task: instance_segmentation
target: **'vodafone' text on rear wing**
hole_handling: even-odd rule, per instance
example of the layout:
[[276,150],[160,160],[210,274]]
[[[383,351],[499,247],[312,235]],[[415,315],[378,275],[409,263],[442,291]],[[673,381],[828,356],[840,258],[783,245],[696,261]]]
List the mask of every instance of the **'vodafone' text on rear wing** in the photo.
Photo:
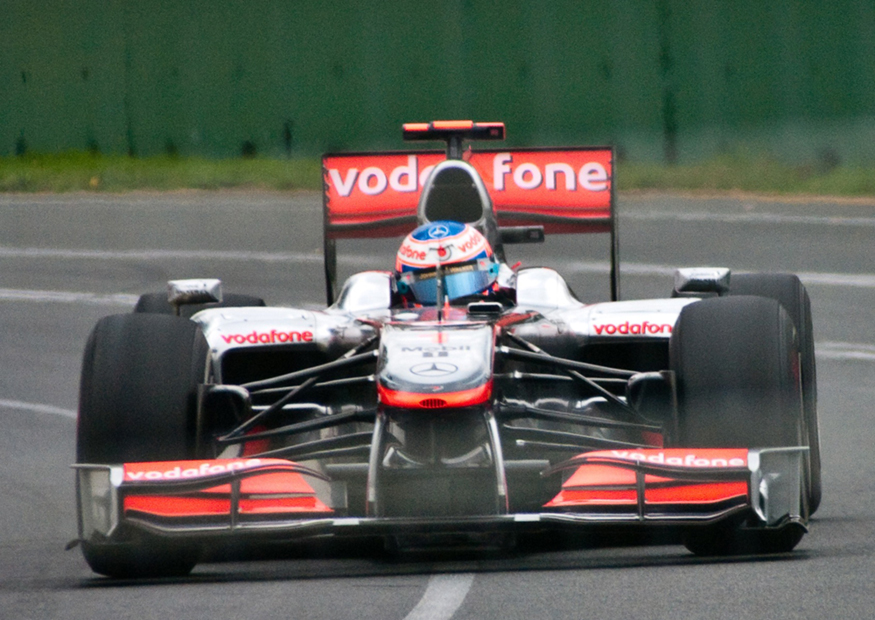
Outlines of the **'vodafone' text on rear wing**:
[[[477,172],[483,181],[492,203],[492,214],[498,226],[541,226],[546,233],[610,233],[612,250],[611,291],[613,300],[619,299],[619,260],[615,218],[613,152],[610,147],[578,147],[558,149],[501,149],[465,152],[463,157]],[[325,268],[328,285],[329,304],[333,302],[336,273],[336,239],[384,237],[405,235],[417,225],[417,208],[422,190],[434,166],[447,158],[443,151],[406,151],[377,153],[329,154],[323,157]]]

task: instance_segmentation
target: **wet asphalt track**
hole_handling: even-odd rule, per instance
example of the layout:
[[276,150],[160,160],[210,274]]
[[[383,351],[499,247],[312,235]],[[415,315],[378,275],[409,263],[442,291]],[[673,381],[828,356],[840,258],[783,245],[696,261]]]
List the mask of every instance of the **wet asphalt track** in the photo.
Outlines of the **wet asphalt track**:
[[[593,548],[511,555],[421,557],[399,562],[367,548],[297,549],[288,558],[201,564],[188,579],[131,583],[94,577],[77,551],[63,551],[75,534],[72,482],[77,385],[81,351],[91,326],[102,315],[129,310],[139,292],[160,290],[173,277],[222,277],[227,291],[262,295],[269,303],[317,306],[323,298],[319,198],[315,195],[181,193],[122,196],[0,196],[0,618],[162,618],[305,618],[309,619],[498,618],[509,620],[536,618],[868,618],[875,615],[875,491],[875,203],[627,196],[620,197],[624,298],[668,295],[673,266],[724,265],[739,270],[783,270],[802,273],[813,302],[818,361],[824,469],[824,501],[808,535],[794,553],[776,558],[696,559],[679,546]],[[606,244],[577,236],[550,247],[511,248],[509,259],[531,264],[557,264],[584,300],[601,300],[607,296]],[[349,244],[342,246],[342,270],[389,267],[395,243]]]

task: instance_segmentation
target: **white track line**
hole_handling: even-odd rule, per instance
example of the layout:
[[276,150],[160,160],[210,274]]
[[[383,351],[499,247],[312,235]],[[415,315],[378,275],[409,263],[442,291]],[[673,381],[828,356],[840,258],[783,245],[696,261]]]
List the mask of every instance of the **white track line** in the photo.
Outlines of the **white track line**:
[[875,345],[867,344],[839,342],[821,342],[815,344],[815,353],[818,358],[838,360],[875,361]]
[[211,250],[160,250],[156,249],[130,250],[110,250],[68,249],[0,246],[0,257],[17,258],[48,258],[72,260],[135,260],[139,261],[175,259],[180,260],[199,260],[210,261],[215,260],[306,263],[323,263],[322,253],[266,252]]
[[716,222],[736,224],[789,224],[875,228],[875,218],[871,217],[795,215],[768,213],[728,213],[645,211],[630,210],[619,210],[618,215],[621,221],[625,219],[643,221],[671,221]]
[[[78,291],[62,291],[0,288],[0,300],[54,303],[77,303],[93,305],[124,306],[130,307],[136,304],[139,295],[120,293],[98,293]],[[875,274],[850,274],[803,272],[798,274],[803,283],[809,286],[824,286],[875,289]],[[675,270],[674,266],[634,263],[622,263],[622,274],[627,276],[650,277],[661,277],[672,276]],[[566,263],[560,271],[567,273],[609,273],[609,267],[606,262],[598,261],[587,262],[575,261]],[[373,261],[373,257],[349,257],[343,261],[361,267],[366,266],[369,261]],[[296,261],[288,258],[275,258],[270,260],[281,260]],[[251,257],[245,260],[264,260]]]
[[[875,288],[875,274],[856,274],[801,272],[797,274],[804,284],[809,285],[831,286],[861,288]],[[621,275],[627,275],[647,277],[660,276],[673,276],[677,266],[627,262],[621,262]],[[609,264],[605,261],[574,261],[566,263],[560,270],[566,273],[608,273],[610,269]]]
[[57,415],[64,417],[75,419],[77,418],[77,411],[66,409],[44,404],[31,403],[14,400],[0,399],[0,408],[14,409],[46,414]]
[[[69,260],[129,260],[142,261],[165,260],[186,260],[250,262],[303,264],[321,264],[323,259],[320,253],[226,251],[212,250],[123,250],[119,251],[107,250],[35,248],[21,248],[0,246],[0,258],[47,258]],[[804,272],[797,274],[805,284],[862,288],[875,288],[875,274],[856,274]],[[677,266],[627,262],[621,262],[621,274],[639,276],[672,276]],[[560,261],[556,264],[567,273],[607,273],[611,268],[607,261]],[[384,263],[374,256],[358,255],[342,255],[337,258],[340,263],[365,268],[384,268]],[[18,294],[13,292],[1,293],[13,289],[0,289],[0,298],[9,298]],[[870,220],[875,224],[875,218],[850,218],[856,220]],[[100,295],[100,300],[92,303],[106,303]],[[814,218],[828,220],[832,218]],[[82,292],[75,295],[87,295]]]
[[0,300],[48,302],[59,303],[79,303],[93,305],[99,305],[134,306],[138,299],[139,295],[123,294],[118,293],[112,294],[106,294],[87,292],[59,291],[0,288]]
[[864,288],[875,288],[875,274],[849,274],[827,273],[817,273],[803,272],[797,274],[804,284],[809,285],[817,285]]
[[460,574],[440,574],[430,577],[426,590],[419,602],[403,620],[449,620],[462,604],[474,580],[474,575],[470,573]]

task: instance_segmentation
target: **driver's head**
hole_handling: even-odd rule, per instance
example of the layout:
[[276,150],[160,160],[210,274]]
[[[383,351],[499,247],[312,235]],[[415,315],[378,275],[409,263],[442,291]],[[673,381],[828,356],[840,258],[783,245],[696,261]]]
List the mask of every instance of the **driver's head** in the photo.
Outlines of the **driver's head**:
[[[452,301],[479,294],[492,288],[497,278],[499,267],[489,243],[481,233],[469,225],[452,221],[436,221],[418,227],[405,238],[397,254],[395,272],[399,292],[408,299],[421,304],[436,304],[447,298]],[[442,275],[442,297],[438,299],[438,272]]]

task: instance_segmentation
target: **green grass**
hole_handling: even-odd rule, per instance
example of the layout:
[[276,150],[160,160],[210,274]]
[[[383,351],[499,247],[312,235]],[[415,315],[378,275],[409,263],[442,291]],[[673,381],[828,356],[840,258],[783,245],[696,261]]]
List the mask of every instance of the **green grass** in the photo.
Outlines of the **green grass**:
[[[320,164],[317,158],[283,159],[262,158],[214,160],[192,157],[159,157],[137,158],[95,155],[75,152],[55,155],[30,155],[0,158],[0,192],[66,192],[70,191],[119,192],[139,190],[212,189],[227,188],[285,190],[317,190],[321,189]],[[765,158],[740,155],[726,155],[696,164],[670,166],[647,163],[622,162],[617,165],[618,190],[743,191],[774,194],[803,194],[875,197],[875,168],[841,166],[829,168],[812,166],[792,166]]]
[[321,188],[320,164],[317,159],[274,160],[262,158],[214,160],[192,157],[161,157],[133,158],[122,156],[105,156],[82,153],[66,153],[58,155],[34,155],[0,158],[0,191],[39,192],[66,192],[70,191],[121,192],[135,190],[213,189],[230,188],[256,188],[282,190]]
[[770,159],[734,155],[718,157],[698,164],[672,166],[638,163],[619,163],[617,173],[619,190],[640,189],[718,191],[742,191],[772,194],[803,194],[849,196],[875,196],[875,168],[847,166],[837,166],[829,168],[810,165],[791,166]]

